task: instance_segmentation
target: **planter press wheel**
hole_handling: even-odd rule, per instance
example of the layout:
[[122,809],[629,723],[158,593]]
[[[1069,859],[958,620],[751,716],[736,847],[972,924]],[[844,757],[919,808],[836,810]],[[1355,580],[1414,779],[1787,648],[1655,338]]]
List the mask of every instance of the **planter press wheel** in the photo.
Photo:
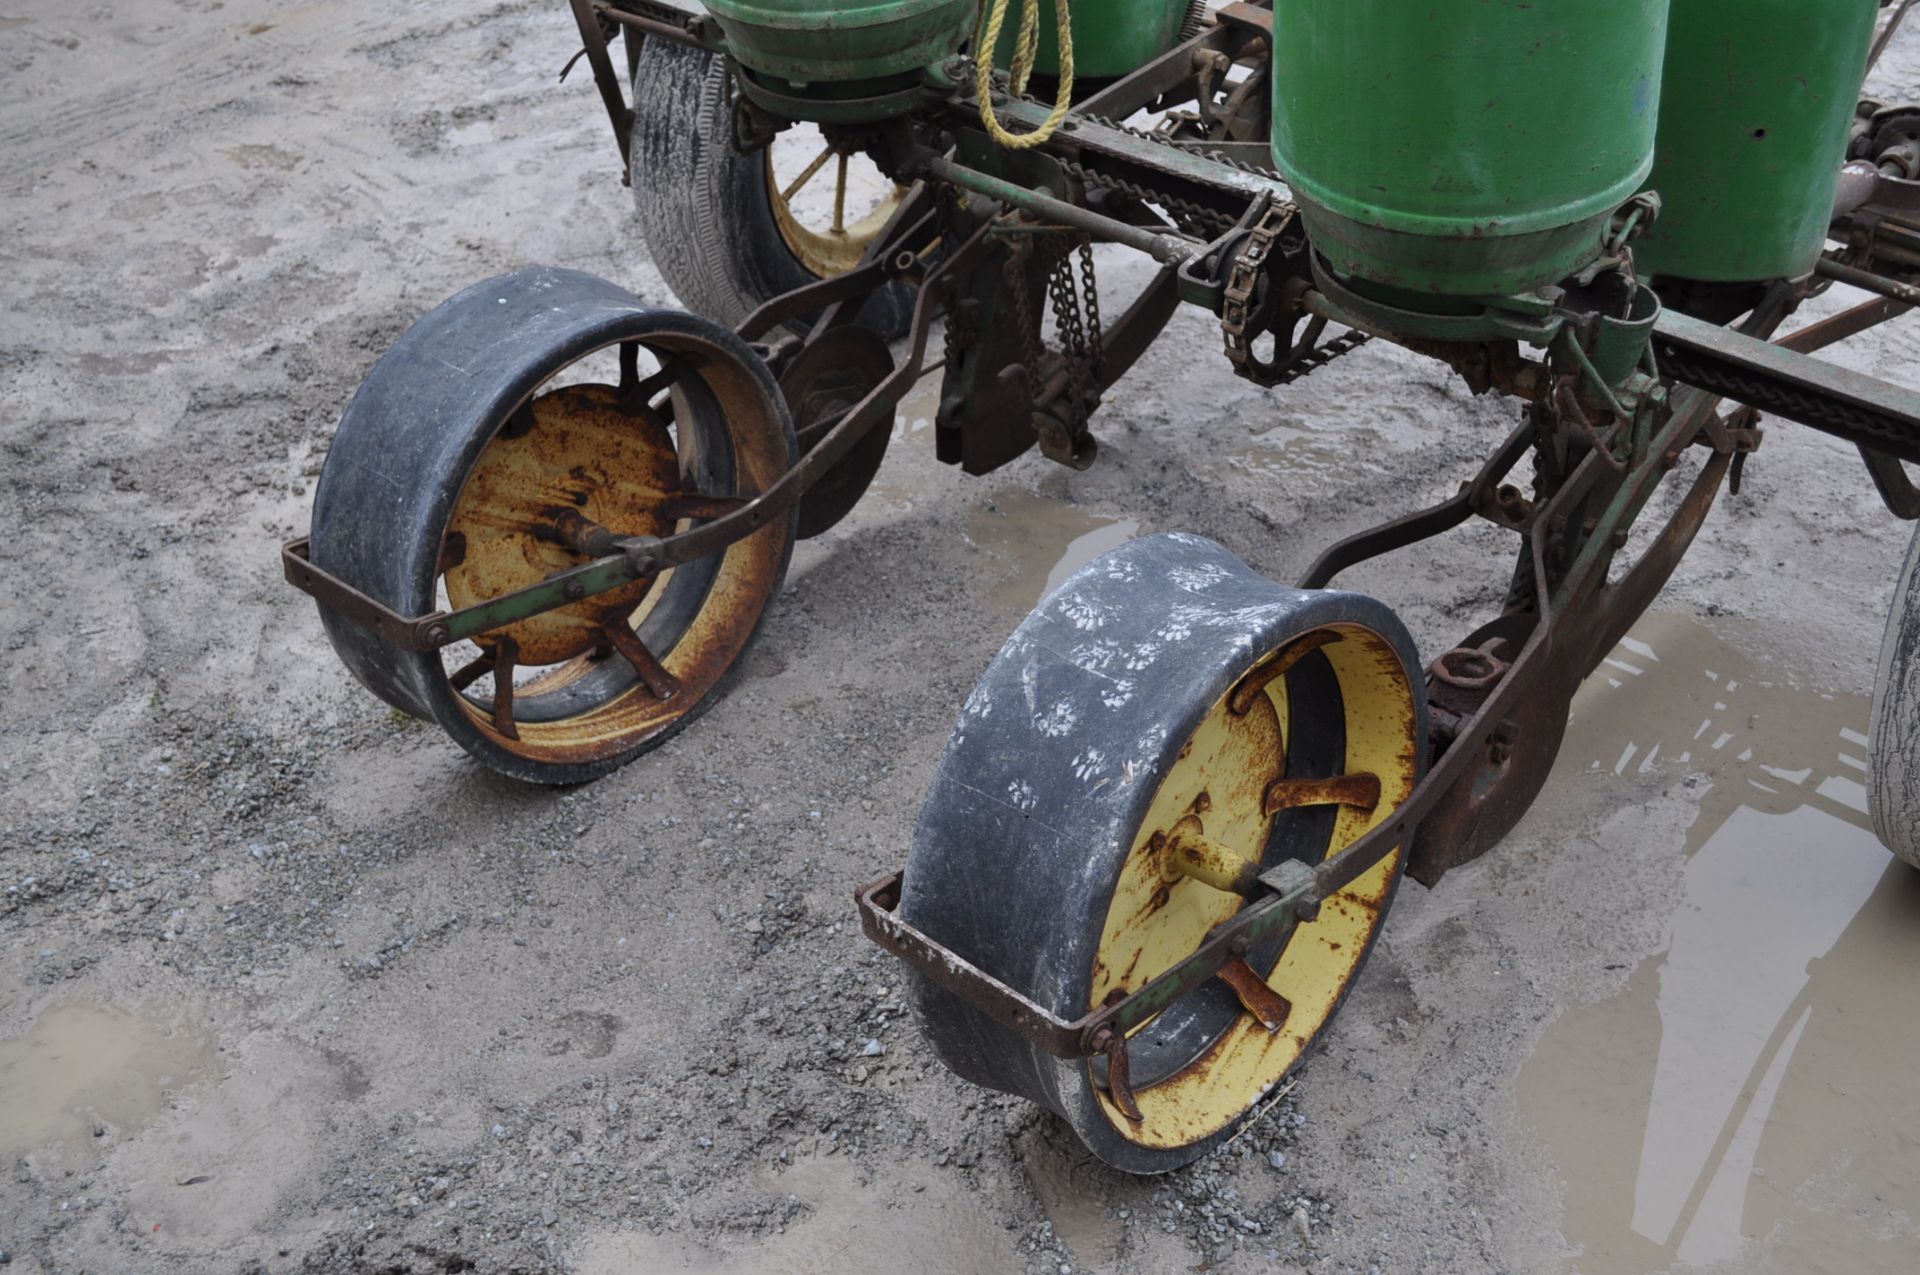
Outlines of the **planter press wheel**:
[[[900,918],[1068,1022],[1141,985],[1196,949],[1210,930],[1246,904],[1181,859],[1199,840],[1269,868],[1289,858],[1316,863],[1349,844],[1408,797],[1422,770],[1426,711],[1413,641],[1388,607],[1356,594],[1291,590],[1261,578],[1223,548],[1196,536],[1168,535],[1133,541],[1080,570],[1021,624],[975,688],[941,759],[917,824],[900,896]],[[1247,965],[1194,991],[1129,1036],[1129,1070],[1140,1119],[1124,1114],[1108,1089],[1105,1059],[1059,1060],[924,978],[915,978],[915,1004],[928,1038],[944,1062],[966,1080],[1030,1099],[1062,1116],[1100,1159],[1130,1173],[1162,1172],[1192,1161],[1223,1139],[1284,1078],[1329,1025],[1378,933],[1404,867],[1404,846],[1337,895],[1285,942],[1247,953]],[[1285,1000],[1278,1030],[1268,1031],[1249,1006],[1276,1018],[1274,995]]]
[[[377,364],[344,413],[316,490],[310,548],[313,564],[404,616],[461,608],[524,588],[606,552],[603,536],[664,536],[718,516],[771,486],[796,460],[796,444],[787,409],[764,363],[729,331],[695,315],[652,308],[612,284],[574,271],[530,268],[473,286],[416,322]],[[436,723],[479,760],[502,773],[533,782],[570,783],[593,779],[665,740],[711,702],[747,647],[785,574],[795,536],[795,510],[717,553],[432,653],[401,650],[323,606],[321,616],[336,651],[358,679],[393,707]]]
[[[725,59],[708,50],[649,37],[640,43],[632,76],[631,182],[637,215],[655,266],[683,305],[728,324],[737,324],[763,303],[819,279],[842,273],[856,265],[904,196],[894,187],[870,208],[850,199],[850,180],[872,169],[871,160],[837,151],[811,125],[798,125],[758,153],[741,155],[732,144],[734,92]],[[858,321],[889,341],[906,333],[915,296],[908,285],[896,281],[883,286],[861,309]],[[796,321],[791,330],[803,333],[809,324]]]
[[1878,837],[1899,858],[1920,869],[1920,532],[1917,528],[1896,587],[1881,646],[1872,707],[1869,740],[1868,806]]

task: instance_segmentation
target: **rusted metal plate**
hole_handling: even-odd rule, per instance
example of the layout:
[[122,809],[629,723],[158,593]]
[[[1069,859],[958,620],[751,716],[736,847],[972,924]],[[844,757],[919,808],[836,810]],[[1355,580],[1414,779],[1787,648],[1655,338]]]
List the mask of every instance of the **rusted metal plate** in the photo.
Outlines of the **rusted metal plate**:
[[[456,609],[532,586],[591,557],[573,530],[584,522],[618,536],[665,536],[674,526],[661,510],[681,484],[673,437],[654,413],[622,411],[616,386],[583,383],[540,395],[510,421],[479,458],[455,507],[446,538],[461,549],[444,576],[448,599]],[[653,582],[648,575],[607,593],[521,620],[501,631],[518,643],[521,661],[532,666],[557,663],[591,651],[601,640],[601,625],[608,616],[633,612]]]

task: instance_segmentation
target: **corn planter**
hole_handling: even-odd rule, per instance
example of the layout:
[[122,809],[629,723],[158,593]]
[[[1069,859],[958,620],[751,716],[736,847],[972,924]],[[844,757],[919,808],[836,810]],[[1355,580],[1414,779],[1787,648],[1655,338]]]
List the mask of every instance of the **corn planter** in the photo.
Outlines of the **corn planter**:
[[[564,270],[532,269],[476,285],[420,320],[377,365],[346,411],[316,495],[312,534],[283,555],[352,673],[396,709],[432,720],[488,766],[535,782],[572,783],[632,759],[682,727],[724,687],[780,582],[794,538],[831,527],[872,479],[902,397],[938,364],[937,457],[975,475],[1034,450],[1071,467],[1095,463],[1097,407],[1183,304],[1218,317],[1226,372],[1280,388],[1371,339],[1400,342],[1514,405],[1513,424],[1452,498],[1331,546],[1297,582],[1265,581],[1216,544],[1179,534],[1130,543],[1073,576],[1018,627],[969,698],[931,779],[904,868],[858,892],[865,932],[912,967],[927,1038],[958,1075],[1051,1108],[1106,1162],[1140,1173],[1181,1165],[1224,1138],[1324,1035],[1406,876],[1428,886],[1500,841],[1547,782],[1574,689],[1653,600],[1772,419],[1851,442],[1893,515],[1919,517],[1920,396],[1813,356],[1920,303],[1920,107],[1858,99],[1877,7],[1871,0],[1647,0],[1451,6],[1388,0],[1218,8],[1073,5],[1092,73],[1067,83],[1068,42],[1031,69],[1053,101],[1028,99],[976,56],[972,1],[833,5],[573,0],[588,62],[639,187],[667,191],[647,229],[685,295],[715,298],[707,317],[647,306],[615,285]],[[1345,569],[1477,520],[1502,530],[1512,551],[1489,565],[1504,597],[1449,649],[1423,657],[1386,603],[1332,587]],[[1920,576],[1910,562],[1887,624],[1869,764],[1874,821],[1893,851],[1920,864]],[[777,236],[770,149],[802,127],[822,146],[810,171],[841,174],[827,253]],[[1092,244],[1142,253],[1158,272],[1131,305],[1102,308]],[[1779,336],[1801,302],[1838,280],[1868,291],[1866,303]],[[841,207],[850,160],[879,174],[882,210],[856,224]],[[636,121],[613,62],[617,34],[646,119],[680,119],[679,132]],[[775,230],[701,231],[743,208]]]

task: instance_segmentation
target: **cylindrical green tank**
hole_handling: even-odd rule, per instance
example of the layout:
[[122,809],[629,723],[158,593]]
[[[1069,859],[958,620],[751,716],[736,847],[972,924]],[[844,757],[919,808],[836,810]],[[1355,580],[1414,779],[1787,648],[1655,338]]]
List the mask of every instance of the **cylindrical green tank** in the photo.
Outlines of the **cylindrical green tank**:
[[1822,249],[1877,15],[1879,0],[1673,0],[1662,89],[1657,159],[1649,184],[1663,198],[1661,216],[1635,243],[1636,263],[1645,274],[1715,282],[1753,281],[1797,277],[1811,270]]
[[[1037,42],[1035,73],[1057,78],[1060,67],[1058,34],[1054,3],[1068,3],[1073,42],[1076,78],[1116,78],[1130,73],[1179,44],[1181,31],[1193,6],[1190,0],[1027,0],[1039,4],[1039,37]],[[996,61],[1002,68],[1011,64],[1016,39],[1021,0],[1009,0],[1008,13],[997,48]]]
[[800,90],[822,85],[845,87],[850,84],[882,84],[939,63],[957,50],[973,30],[978,0],[709,0],[705,6],[719,23],[731,55],[748,70]]
[[1598,254],[1611,212],[1639,190],[1653,163],[1668,0],[1283,0],[1275,8],[1273,155],[1302,209],[1310,235],[1336,273],[1408,293],[1460,297],[1513,294],[1564,278]]

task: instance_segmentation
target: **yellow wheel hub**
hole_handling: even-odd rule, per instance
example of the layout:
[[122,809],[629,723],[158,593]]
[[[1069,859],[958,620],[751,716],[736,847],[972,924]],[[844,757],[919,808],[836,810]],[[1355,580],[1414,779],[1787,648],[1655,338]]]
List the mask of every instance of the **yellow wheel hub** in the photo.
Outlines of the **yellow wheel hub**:
[[[583,556],[567,539],[563,530],[584,520],[622,536],[664,536],[674,528],[665,503],[681,487],[678,460],[672,435],[652,413],[628,414],[617,405],[618,390],[606,384],[568,386],[537,397],[499,432],[476,463],[457,504],[445,538],[445,584],[450,604],[457,609],[504,595],[581,564]],[[602,620],[634,611],[654,581],[648,576],[607,594],[519,622],[496,633],[516,643],[521,664],[557,664],[588,652],[603,640]]]
[[[1219,865],[1183,861],[1179,847],[1199,843],[1258,862],[1265,856],[1280,806],[1307,799],[1339,807],[1322,858],[1336,853],[1387,816],[1412,791],[1417,776],[1413,692],[1388,641],[1363,627],[1338,627],[1308,636],[1306,645],[1319,645],[1338,682],[1340,722],[1313,721],[1303,707],[1290,704],[1286,677],[1263,677],[1260,664],[1212,706],[1159,786],[1125,862],[1108,911],[1093,972],[1090,1010],[1121,992],[1134,991],[1196,949],[1212,929],[1246,904],[1242,897],[1207,882],[1220,877]],[[1302,925],[1276,958],[1251,972],[1288,1006],[1280,1029],[1271,1032],[1250,1012],[1242,1013],[1179,1071],[1134,1089],[1141,1120],[1130,1120],[1102,1089],[1101,1109],[1122,1136],[1144,1147],[1175,1148],[1194,1144],[1226,1128],[1283,1079],[1330,1020],[1380,927],[1405,851],[1397,851],[1327,902],[1316,921]],[[1318,801],[1328,786],[1288,781],[1284,766],[1294,731],[1342,730],[1353,805]],[[1135,1037],[1156,1030],[1157,1018],[1136,1029]]]
[[[894,185],[865,211],[849,220],[849,196],[857,198],[852,188],[851,158],[828,144],[797,174],[783,183],[774,162],[777,143],[766,148],[766,177],[770,205],[778,231],[790,251],[811,273],[824,278],[852,271],[898,207],[907,189]],[[830,204],[818,209],[800,207],[802,191],[824,170],[831,170],[834,184]]]

